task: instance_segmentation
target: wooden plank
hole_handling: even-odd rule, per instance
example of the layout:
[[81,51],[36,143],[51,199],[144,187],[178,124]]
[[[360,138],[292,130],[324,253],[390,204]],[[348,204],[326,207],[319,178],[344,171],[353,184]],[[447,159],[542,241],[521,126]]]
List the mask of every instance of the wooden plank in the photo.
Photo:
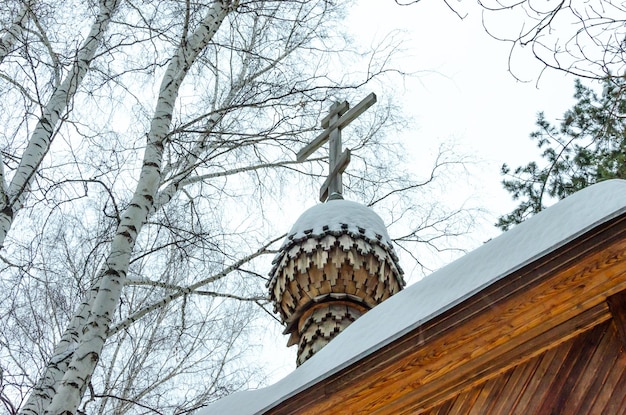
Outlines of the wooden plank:
[[313,141],[300,150],[297,154],[296,158],[299,163],[305,160],[322,145],[328,140],[332,131],[336,129],[342,129],[370,107],[377,101],[375,93],[371,93],[354,107],[341,116],[337,121],[327,126],[325,130],[320,133]]
[[[388,408],[392,408],[403,407],[419,395],[420,408],[434,404],[456,389],[469,386],[468,382],[475,382],[489,373],[494,375],[519,363],[519,359],[526,359],[539,352],[559,341],[564,341],[610,318],[606,304],[600,300],[596,301],[597,307],[593,308],[585,319],[588,325],[574,319],[561,326],[563,316],[573,316],[586,308],[577,309],[570,304],[554,307],[547,300],[546,292],[552,292],[556,286],[563,290],[563,294],[579,301],[578,292],[567,289],[581,284],[575,274],[568,272],[563,277],[570,280],[568,285],[562,280],[552,281],[525,293],[505,307],[494,305],[490,311],[475,317],[475,322],[467,332],[454,330],[449,332],[441,342],[430,342],[428,350],[424,350],[425,356],[420,352],[393,375],[386,375],[384,382],[402,382],[405,386],[396,386],[388,399],[396,402],[386,404]],[[537,319],[546,320],[557,316],[555,330],[545,334]],[[428,371],[419,379],[418,388],[411,382],[414,377],[413,371]],[[521,316],[529,319],[524,323],[514,321]],[[472,354],[468,354],[467,349],[476,350]],[[418,389],[411,394],[406,393],[412,389]],[[375,394],[383,387],[377,386]],[[499,350],[498,354],[493,354],[492,350]]]
[[471,411],[475,413],[486,414],[499,414],[500,412],[495,412],[495,406],[502,396],[505,391],[506,386],[512,374],[512,371],[507,371],[498,377],[493,379],[493,386],[487,400],[482,407],[479,412]]
[[[341,134],[341,130],[337,129],[330,130],[329,141],[329,159],[328,192],[331,196],[334,193],[343,194],[342,174],[348,164],[341,166],[341,171],[336,167],[340,164],[339,160],[341,157],[343,145]],[[331,122],[337,122],[338,116],[331,118]],[[326,199],[320,199],[323,203]],[[332,175],[333,172],[338,172],[334,175]]]
[[[608,320],[608,311],[605,305],[601,304],[578,318],[569,320],[559,325],[547,332],[532,331],[533,336],[522,342],[517,346],[498,355],[484,354],[475,358],[462,367],[457,369],[455,376],[446,376],[422,386],[419,391],[420,396],[419,407],[427,407],[448,396],[454,394],[455,390],[468,388],[486,379],[496,377],[508,370],[562,343],[566,342],[580,333],[588,330],[596,325]],[[398,398],[394,403],[389,405],[388,408],[404,405],[413,408],[410,403],[410,397],[405,404],[405,398]]]
[[561,412],[569,398],[575,386],[581,377],[585,375],[585,371],[591,357],[600,343],[601,336],[606,330],[606,326],[602,325],[593,329],[589,332],[579,336],[575,339],[569,352],[561,365],[555,378],[548,388],[548,392],[546,397],[543,401],[542,406],[538,413],[550,414],[549,413]]
[[624,369],[626,366],[626,356],[624,353],[620,353],[618,358],[614,365],[609,368],[608,375],[605,377],[602,385],[596,389],[595,399],[594,404],[587,413],[590,414],[605,414],[610,415],[605,412],[608,405],[609,407],[611,402],[610,400],[614,390],[619,385],[620,381],[624,382],[623,377],[624,373]]
[[350,109],[344,114],[333,124],[327,125],[326,128],[330,130],[337,128],[340,129],[346,126],[373,105],[377,102],[377,97],[375,93],[371,93],[363,99],[354,107]]
[[449,415],[466,415],[470,412],[471,408],[475,406],[476,401],[478,398],[484,385],[485,384],[481,384],[459,395],[458,396],[455,401],[455,405],[451,409]]
[[490,379],[483,385],[477,398],[474,405],[470,409],[467,414],[470,415],[483,415],[482,409],[488,402],[489,397],[491,395],[493,388],[497,386],[497,381],[494,379]]
[[321,128],[325,129],[328,128],[331,119],[336,116],[340,116],[344,114],[350,107],[349,103],[346,101],[341,101],[343,102],[338,102],[330,106],[329,113],[321,121]]
[[582,414],[586,413],[581,408],[590,393],[596,393],[592,387],[597,378],[603,376],[603,373],[608,371],[607,361],[612,363],[613,359],[606,359],[610,354],[614,353],[615,343],[613,339],[616,335],[609,321],[603,325],[604,331],[600,336],[598,346],[593,354],[589,359],[589,363],[579,381],[572,390],[567,400],[561,409],[562,413]]
[[[620,359],[618,355],[612,353],[606,355],[602,365],[603,370],[599,371],[589,388],[577,410],[580,414],[593,414],[594,411],[603,410],[597,408],[603,408],[606,403],[606,398],[608,394],[602,392],[608,390],[612,384],[611,379],[612,375],[620,365],[623,367],[623,359]],[[615,332],[611,332],[611,341],[618,350],[620,347],[620,343]]]
[[607,302],[610,310],[613,317],[613,321],[616,327],[619,338],[621,341],[623,350],[626,351],[626,290],[618,293],[607,298]]
[[606,405],[602,412],[603,415],[610,415],[617,414],[622,415],[626,409],[623,405],[626,395],[626,371],[624,371],[624,367],[622,365],[621,370],[622,368],[620,379],[618,380]]
[[320,191],[319,200],[323,203],[329,196],[329,189],[331,185],[332,180],[336,179],[341,174],[345,171],[350,162],[351,152],[349,149],[345,149],[341,154],[335,165],[331,164],[332,169],[328,176],[322,185]]
[[454,402],[454,399],[447,401],[442,404],[437,408],[432,411],[433,415],[449,415],[450,413],[451,408]]
[[[495,414],[511,414],[518,403],[529,381],[535,373],[536,368],[539,359],[534,358],[517,366],[510,370],[511,373],[504,388],[504,397],[501,397],[494,401],[493,408],[491,412]],[[498,382],[503,382],[503,377],[502,375],[498,377]]]
[[534,370],[519,398],[515,408],[511,415],[525,415],[535,413],[536,407],[533,411],[532,405],[536,402],[539,403],[542,396],[542,392],[545,392],[545,388],[541,388],[542,382],[550,383],[553,375],[557,371],[556,366],[552,367],[560,350],[565,346],[561,346],[550,349],[531,361],[536,361]]

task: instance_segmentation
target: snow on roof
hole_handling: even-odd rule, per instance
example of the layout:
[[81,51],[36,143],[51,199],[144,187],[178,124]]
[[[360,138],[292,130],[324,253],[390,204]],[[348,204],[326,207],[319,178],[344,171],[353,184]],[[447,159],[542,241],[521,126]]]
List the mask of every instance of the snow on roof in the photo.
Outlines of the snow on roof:
[[220,400],[201,411],[202,415],[224,414],[243,415],[261,414],[296,394],[388,344],[518,269],[558,248],[596,226],[626,212],[626,180],[610,180],[589,187],[563,200],[473,251],[412,285],[381,304],[360,318],[310,359],[279,382],[263,389],[236,393]]

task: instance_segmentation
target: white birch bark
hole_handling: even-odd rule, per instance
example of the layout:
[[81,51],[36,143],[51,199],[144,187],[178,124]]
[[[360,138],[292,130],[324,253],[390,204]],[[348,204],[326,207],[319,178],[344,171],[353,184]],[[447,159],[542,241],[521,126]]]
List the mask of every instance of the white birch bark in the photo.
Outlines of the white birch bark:
[[6,30],[4,35],[0,39],[0,65],[6,57],[10,54],[24,29],[29,17],[30,12],[35,4],[35,0],[25,1],[20,10],[11,24]]
[[[197,167],[197,164],[207,147],[206,138],[202,138],[195,146],[176,166],[167,166],[172,171],[179,171],[171,177],[166,187],[159,191],[156,198],[155,206],[155,210],[167,204],[174,196],[178,191],[188,185],[212,178],[225,176],[258,169],[260,168],[269,167],[269,165],[237,169],[212,175],[197,176],[193,178],[189,178],[190,173]],[[258,78],[275,67],[284,59],[297,48],[292,47],[284,51],[264,67],[249,76],[248,71],[250,62],[249,59],[245,59],[239,72],[239,75],[231,84],[230,90],[226,98],[221,101],[221,108],[228,108],[233,102],[235,98],[240,91],[247,83],[251,83]],[[209,117],[207,123],[209,131],[219,122],[223,115],[222,113],[218,112]],[[249,49],[253,50],[253,45],[256,41],[254,36],[250,41]],[[276,163],[276,165],[297,164],[295,163],[285,162],[287,163]],[[256,30],[251,31],[255,34]]]
[[89,317],[89,311],[98,291],[96,287],[89,291],[87,298],[80,305],[78,310],[71,320],[62,337],[55,347],[51,358],[26,402],[22,407],[20,414],[38,415],[43,413],[54,395],[56,385],[60,382],[68,368],[69,363],[78,343],[79,335],[80,331]]
[[113,15],[120,3],[120,0],[101,0],[99,13],[85,41],[79,50],[77,57],[65,78],[54,90],[31,136],[22,156],[18,167],[5,193],[0,196],[0,247],[2,247],[12,224],[13,219],[22,206],[36,172],[51,145],[55,128],[66,110],[67,106],[73,99],[79,86],[87,73]]
[[160,180],[163,151],[179,89],[190,67],[215,34],[230,10],[230,2],[218,1],[213,4],[202,22],[189,39],[181,43],[169,64],[161,83],[159,95],[147,140],[141,173],[135,192],[129,206],[123,215],[106,262],[106,271],[100,276],[99,289],[91,309],[77,348],[73,353],[71,362],[45,413],[50,414],[71,414],[76,412],[98,360],[107,337],[113,314],[118,305],[136,239],[153,207],[154,199],[160,184]]

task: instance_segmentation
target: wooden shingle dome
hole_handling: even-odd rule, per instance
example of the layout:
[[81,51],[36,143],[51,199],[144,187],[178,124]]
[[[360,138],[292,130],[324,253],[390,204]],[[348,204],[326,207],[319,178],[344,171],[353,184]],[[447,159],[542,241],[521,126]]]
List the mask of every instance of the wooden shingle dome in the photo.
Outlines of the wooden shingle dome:
[[307,210],[297,221],[288,235],[274,260],[268,285],[275,310],[286,324],[285,334],[290,334],[288,345],[298,344],[297,365],[301,364],[323,347],[340,332],[367,311],[402,289],[404,283],[402,271],[383,222],[373,210],[360,204],[340,199],[328,201]]

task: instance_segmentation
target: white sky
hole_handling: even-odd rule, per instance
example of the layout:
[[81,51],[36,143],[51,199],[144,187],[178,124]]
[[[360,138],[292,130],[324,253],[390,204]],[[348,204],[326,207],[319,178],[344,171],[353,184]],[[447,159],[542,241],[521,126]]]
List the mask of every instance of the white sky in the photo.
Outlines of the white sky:
[[[537,113],[543,110],[549,120],[556,120],[573,104],[574,78],[557,72],[544,72],[537,83],[541,68],[531,57],[519,57],[514,66],[517,74],[530,82],[518,82],[508,71],[509,45],[495,40],[486,33],[481,24],[481,13],[472,0],[459,3],[459,10],[469,13],[462,21],[440,0],[425,0],[410,6],[397,6],[393,0],[358,0],[350,13],[347,23],[356,38],[366,45],[379,41],[392,31],[401,30],[406,39],[401,67],[408,72],[417,72],[416,76],[399,85],[392,86],[394,96],[401,100],[407,117],[414,120],[414,126],[402,138],[418,160],[421,153],[435,150],[441,142],[455,141],[460,152],[473,156],[478,162],[470,180],[458,183],[458,188],[451,191],[464,197],[475,196],[475,204],[489,210],[490,214],[485,219],[486,226],[477,231],[474,247],[499,233],[492,225],[498,216],[509,212],[515,205],[501,186],[500,166],[504,163],[514,167],[538,158],[539,151],[528,136],[534,130]],[[270,376],[268,382],[273,383],[294,369],[295,347],[287,350],[285,336],[268,329],[257,341],[272,345],[263,356]]]
[[508,72],[509,44],[492,39],[482,27],[480,11],[473,0],[458,3],[459,10],[468,14],[462,21],[440,0],[425,0],[409,6],[397,6],[393,0],[359,0],[349,16],[349,25],[364,43],[370,38],[376,40],[395,30],[403,30],[406,40],[402,68],[418,74],[394,91],[402,97],[406,114],[415,121],[415,128],[406,134],[405,141],[410,144],[417,157],[419,153],[444,141],[455,140],[461,152],[472,155],[480,162],[476,169],[477,177],[473,177],[466,190],[479,198],[482,206],[494,211],[489,223],[495,222],[496,217],[511,210],[515,206],[501,186],[500,166],[505,162],[514,168],[538,158],[539,151],[528,137],[535,128],[536,114],[543,110],[550,121],[558,118],[573,104],[574,78],[554,71],[544,72],[537,83],[541,68],[532,57],[517,55],[513,67],[517,75],[529,82],[519,82]]

